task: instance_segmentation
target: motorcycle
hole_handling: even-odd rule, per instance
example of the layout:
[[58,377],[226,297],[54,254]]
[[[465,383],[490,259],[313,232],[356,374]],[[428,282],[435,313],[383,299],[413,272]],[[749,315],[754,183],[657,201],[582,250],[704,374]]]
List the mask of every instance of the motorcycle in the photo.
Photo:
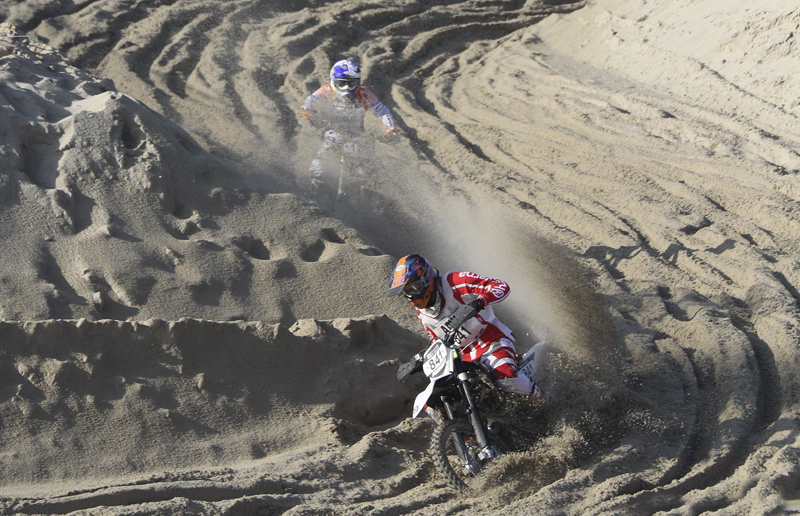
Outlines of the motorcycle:
[[352,196],[358,194],[365,188],[370,187],[374,156],[374,150],[372,142],[362,135],[330,129],[324,133],[324,143],[322,148],[315,159],[317,169],[313,173],[312,182],[318,202],[322,205],[329,207],[335,206],[337,202],[343,202],[345,196]]
[[[441,339],[434,340],[414,362],[422,361],[421,370],[430,380],[427,388],[416,397],[412,414],[414,419],[424,411],[433,419],[436,425],[431,438],[430,452],[435,466],[449,484],[458,490],[469,490],[474,480],[490,462],[508,451],[496,424],[490,424],[480,413],[475,395],[494,390],[493,381],[485,370],[476,363],[463,361],[455,337],[462,324],[476,315],[477,311],[469,305],[464,305],[458,311],[451,326],[454,330]],[[519,362],[517,374],[525,374],[532,378],[536,365],[532,359],[538,346],[531,348]],[[418,371],[420,366],[404,364],[398,372],[398,378]]]

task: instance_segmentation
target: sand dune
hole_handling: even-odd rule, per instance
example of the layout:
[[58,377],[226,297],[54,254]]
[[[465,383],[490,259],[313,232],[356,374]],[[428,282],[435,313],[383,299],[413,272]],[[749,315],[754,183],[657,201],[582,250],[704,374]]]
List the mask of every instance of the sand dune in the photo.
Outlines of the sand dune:
[[[6,36],[0,36],[2,197],[0,399],[1,512],[5,513],[418,514],[536,513],[555,514],[775,514],[800,492],[798,398],[800,140],[797,37],[800,10],[789,2],[547,2],[207,2],[31,2],[0,6]],[[465,497],[448,489],[424,455],[429,423],[407,419],[416,387],[394,381],[395,366],[423,342],[408,308],[382,295],[394,257],[421,251],[441,269],[472,269],[508,280],[513,295],[496,309],[518,334],[521,349],[543,338],[555,348],[542,374],[550,405],[520,407],[536,421],[537,440],[500,460],[479,495]],[[339,57],[355,57],[365,66],[365,84],[395,112],[402,135],[396,141],[374,138],[381,163],[362,204],[343,209],[321,208],[309,201],[308,164],[321,142],[321,131],[297,116],[297,107]],[[367,133],[381,135],[379,122],[368,119]]]

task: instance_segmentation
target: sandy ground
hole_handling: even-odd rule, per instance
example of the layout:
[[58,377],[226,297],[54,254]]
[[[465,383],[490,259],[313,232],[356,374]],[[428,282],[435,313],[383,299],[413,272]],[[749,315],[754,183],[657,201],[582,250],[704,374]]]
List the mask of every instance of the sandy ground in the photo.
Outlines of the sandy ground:
[[[0,64],[0,514],[671,514],[780,514],[786,500],[800,497],[800,316],[800,49],[800,7],[789,1],[533,1],[377,2],[31,0],[1,4]],[[438,477],[425,453],[431,424],[410,418],[410,404],[421,382],[396,383],[395,367],[425,342],[409,307],[383,295],[394,259],[414,251],[427,255],[440,270],[467,269],[507,280],[513,293],[496,311],[516,331],[520,352],[541,339],[554,349],[539,372],[549,403],[519,405],[537,438],[502,458],[485,477],[482,492],[467,496],[454,492]],[[383,139],[379,121],[368,120],[378,167],[368,178],[346,184],[349,201],[320,206],[310,197],[308,165],[321,143],[321,131],[296,114],[305,96],[326,81],[330,63],[345,56],[361,61],[368,86],[395,114],[401,134],[395,140]]]

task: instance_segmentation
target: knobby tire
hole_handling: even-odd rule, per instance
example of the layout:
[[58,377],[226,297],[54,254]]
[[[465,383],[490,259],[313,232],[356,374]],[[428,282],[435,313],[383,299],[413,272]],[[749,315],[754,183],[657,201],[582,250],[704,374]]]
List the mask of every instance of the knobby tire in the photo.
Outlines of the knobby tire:
[[[467,419],[456,419],[447,421],[442,425],[437,425],[432,434],[431,451],[433,461],[436,467],[450,485],[456,489],[462,491],[469,490],[469,486],[465,481],[473,476],[466,471],[457,454],[451,436],[455,433],[466,437],[465,443],[469,446],[474,461],[478,463],[476,455],[479,450],[479,446],[471,424]],[[502,451],[505,447],[498,437],[490,433],[489,437],[493,445]]]

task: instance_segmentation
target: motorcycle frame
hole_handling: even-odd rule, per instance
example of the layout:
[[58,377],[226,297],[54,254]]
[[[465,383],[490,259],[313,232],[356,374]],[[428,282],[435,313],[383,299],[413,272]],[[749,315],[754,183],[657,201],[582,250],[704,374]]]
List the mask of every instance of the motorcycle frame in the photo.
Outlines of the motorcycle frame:
[[[363,148],[367,144],[364,136],[343,132],[343,141],[335,143],[336,154],[338,155],[339,173],[337,191],[337,198],[342,195],[344,188],[344,182],[345,176],[351,176],[353,168],[362,165],[367,165],[372,161],[372,156],[360,155],[360,152],[352,153],[347,150],[346,145],[355,143]],[[369,155],[373,152],[368,151]]]

